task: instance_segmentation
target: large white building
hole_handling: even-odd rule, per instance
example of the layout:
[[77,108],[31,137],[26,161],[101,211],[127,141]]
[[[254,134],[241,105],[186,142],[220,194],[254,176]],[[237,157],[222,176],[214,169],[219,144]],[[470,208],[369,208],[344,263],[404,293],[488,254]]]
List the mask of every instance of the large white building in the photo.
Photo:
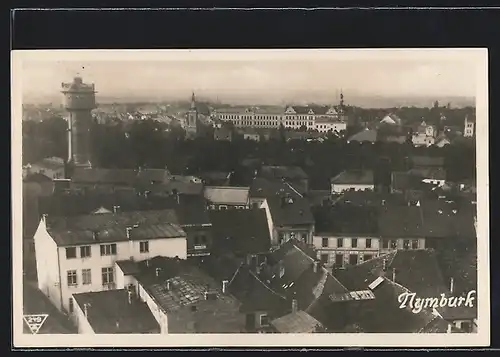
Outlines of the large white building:
[[233,123],[234,126],[238,128],[250,127],[255,128],[278,128],[282,125],[286,128],[297,129],[304,127],[311,130],[318,130],[319,132],[340,131],[345,130],[347,126],[347,122],[344,115],[333,106],[287,106],[284,110],[281,108],[249,108],[241,107],[223,108],[216,111],[213,116],[220,120]]
[[102,213],[65,218],[48,219],[45,215],[41,220],[34,236],[39,289],[48,297],[57,308],[73,313],[72,294],[116,289],[115,262],[122,260],[146,260],[157,256],[187,258],[187,243],[186,234],[179,226],[167,222],[172,222],[172,210],[159,211],[132,212],[120,213]]

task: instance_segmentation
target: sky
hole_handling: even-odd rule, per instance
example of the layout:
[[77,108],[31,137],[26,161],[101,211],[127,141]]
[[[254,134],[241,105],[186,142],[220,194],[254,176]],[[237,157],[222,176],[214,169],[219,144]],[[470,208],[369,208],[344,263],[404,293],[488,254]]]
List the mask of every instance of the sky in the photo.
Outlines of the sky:
[[474,64],[470,61],[446,58],[438,60],[412,59],[407,56],[403,59],[376,59],[368,57],[352,59],[318,58],[285,57],[265,58],[229,57],[223,60],[208,56],[200,56],[183,61],[180,57],[149,60],[122,58],[101,60],[96,56],[86,58],[57,60],[53,58],[31,58],[23,61],[21,70],[23,99],[27,101],[58,97],[62,82],[70,82],[75,75],[80,75],[86,83],[94,83],[99,97],[116,97],[176,100],[189,99],[193,90],[199,97],[226,102],[257,102],[263,104],[282,104],[286,102],[309,101],[338,101],[339,91],[343,91],[345,97],[370,96],[393,97],[474,97],[476,89]]

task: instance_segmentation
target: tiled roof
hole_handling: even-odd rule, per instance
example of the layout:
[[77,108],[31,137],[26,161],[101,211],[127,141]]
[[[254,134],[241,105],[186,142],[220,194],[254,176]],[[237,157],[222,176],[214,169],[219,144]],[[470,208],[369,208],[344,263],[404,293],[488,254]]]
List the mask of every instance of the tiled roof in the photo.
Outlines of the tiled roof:
[[305,225],[314,224],[314,218],[312,214],[310,204],[308,200],[304,198],[289,196],[287,199],[285,196],[277,195],[266,197],[272,219],[275,226],[298,225]]
[[353,184],[374,185],[374,180],[373,171],[367,170],[348,170],[350,171],[345,171],[341,173],[335,177],[331,179],[331,183],[336,184]]
[[63,168],[64,168],[65,164],[63,159],[55,157],[51,157],[49,158],[45,158],[35,164],[37,166],[45,168],[52,170],[57,170]]
[[342,196],[335,201],[335,205],[363,206],[380,207],[384,204],[396,205],[407,204],[407,203],[402,194],[394,193],[384,193],[372,191],[347,191],[342,193]]
[[[363,332],[370,333],[411,333],[420,332],[426,328],[430,323],[434,324],[435,317],[429,310],[423,310],[419,313],[414,313],[407,309],[399,309],[398,296],[408,291],[404,288],[388,279],[384,278],[378,286],[372,289],[375,299],[363,301],[357,301],[337,302],[331,304],[332,308],[336,306],[345,312],[346,321],[359,325]],[[351,291],[367,290],[369,285],[379,276],[371,273],[370,261],[363,264],[352,267],[342,271],[336,271],[335,274],[342,283]],[[446,332],[447,325],[442,323],[442,328],[436,332]]]
[[199,175],[206,185],[213,186],[223,185],[227,184],[231,173],[230,172],[220,171],[211,171],[207,172],[204,172]]
[[446,178],[446,171],[444,168],[436,167],[429,167],[425,168],[421,167],[423,168],[414,168],[408,171],[408,175],[419,177],[423,179],[441,180],[445,180]]
[[96,334],[114,334],[121,333],[125,334],[144,333],[160,333],[160,328],[149,308],[145,303],[134,297],[130,304],[128,298],[128,291],[124,289],[114,290],[73,294],[73,298],[84,312],[84,304],[88,304],[87,311],[87,320]]
[[372,129],[365,129],[360,132],[352,136],[347,140],[348,142],[352,141],[365,142],[371,142],[373,143],[377,141],[377,131]]
[[304,171],[303,169],[297,166],[263,166],[260,171],[259,176],[269,179],[280,179],[282,178],[292,180],[298,180],[307,179],[308,175]]
[[91,184],[104,184],[127,185],[132,186],[136,183],[137,172],[136,170],[128,169],[115,169],[93,168],[75,168],[72,173],[71,180],[76,183]]
[[281,317],[270,322],[273,327],[280,333],[311,333],[316,332],[318,328],[321,328],[321,323],[313,317],[307,313],[303,311],[298,311]]
[[442,167],[444,164],[444,158],[442,157],[420,156],[413,156],[412,158],[412,162],[414,167]]
[[23,180],[23,182],[39,182],[37,183],[51,182],[52,180],[52,179],[45,175],[37,172],[37,173],[28,174]]
[[343,234],[378,235],[377,209],[367,206],[341,205],[343,206],[325,207],[317,207],[314,211],[316,233],[317,235],[328,234]]
[[137,176],[137,182],[140,184],[151,184],[152,182],[159,183],[164,183],[170,176],[170,174],[168,170],[164,169],[153,169],[149,168],[147,169],[142,169],[138,171]]
[[223,252],[227,251],[241,254],[265,252],[269,250],[271,241],[265,209],[251,209],[249,210],[218,210],[210,212],[210,218],[212,223],[213,247],[213,251]]
[[[244,316],[240,312],[240,304],[232,295],[221,293],[222,282],[217,282],[198,268],[186,261],[162,257],[155,257],[149,261],[149,268],[144,262],[140,262],[141,273],[136,276],[138,280],[153,298],[162,310],[168,314],[168,325],[169,333],[232,333],[241,332],[244,327]],[[212,292],[216,298],[212,300],[204,298],[204,292]],[[156,268],[160,268],[159,275],[156,276]]]
[[239,205],[247,205],[248,203],[249,193],[250,187],[240,187],[218,186],[206,186],[204,190],[204,195],[207,200],[212,203],[220,204]]
[[302,192],[291,184],[288,184],[280,180],[270,180],[265,178],[257,177],[253,179],[250,189],[250,197],[260,198],[264,198],[277,195],[275,194],[288,194],[294,197],[301,198]]

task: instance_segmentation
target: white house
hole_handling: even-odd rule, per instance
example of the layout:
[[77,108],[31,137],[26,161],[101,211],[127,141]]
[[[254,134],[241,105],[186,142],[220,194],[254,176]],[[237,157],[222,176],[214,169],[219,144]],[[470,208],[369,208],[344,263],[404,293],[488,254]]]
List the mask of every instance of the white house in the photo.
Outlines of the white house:
[[325,133],[328,132],[340,132],[347,129],[347,124],[345,121],[337,120],[332,120],[331,118],[325,117],[320,117],[315,120],[315,125],[314,129],[315,129],[319,132]]
[[72,295],[78,293],[116,289],[115,262],[129,259],[142,260],[157,256],[187,258],[187,244],[186,233],[177,225],[170,223],[166,214],[162,216],[160,211],[147,211],[145,212],[107,213],[79,216],[68,218],[57,218],[49,222],[46,216],[42,218],[34,236],[38,281],[38,286],[57,308],[73,313],[73,304]]
[[204,189],[204,196],[208,203],[208,208],[213,210],[214,209],[248,209],[250,204],[249,199],[249,194],[250,188],[248,187],[215,186],[206,186]]
[[374,190],[374,182],[373,171],[365,170],[349,170],[343,172],[331,179],[331,193],[334,194],[339,193],[350,190],[360,191],[361,190]]
[[470,118],[468,115],[465,117],[464,124],[464,137],[473,137],[475,132],[475,119],[471,116]]

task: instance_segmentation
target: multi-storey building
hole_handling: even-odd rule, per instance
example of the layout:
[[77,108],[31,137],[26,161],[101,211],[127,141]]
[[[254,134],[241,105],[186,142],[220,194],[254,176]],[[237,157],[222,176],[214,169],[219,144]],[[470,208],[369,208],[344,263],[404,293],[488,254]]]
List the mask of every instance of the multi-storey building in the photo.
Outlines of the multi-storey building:
[[214,115],[216,118],[226,122],[231,122],[237,128],[249,127],[260,128],[279,128],[282,122],[283,113],[283,109],[269,108],[265,109],[255,108],[249,108],[234,107],[225,109],[227,108],[218,109]]
[[464,122],[464,137],[473,137],[475,133],[475,117],[466,115]]
[[138,260],[149,259],[156,256],[187,258],[187,246],[186,233],[177,225],[164,222],[172,222],[174,213],[169,210],[159,211],[129,212],[123,213],[101,213],[63,218],[48,218],[44,214],[34,236],[38,281],[38,288],[45,293],[57,308],[73,313],[72,295],[78,293],[114,289],[116,278],[114,266],[116,261],[129,259]]

